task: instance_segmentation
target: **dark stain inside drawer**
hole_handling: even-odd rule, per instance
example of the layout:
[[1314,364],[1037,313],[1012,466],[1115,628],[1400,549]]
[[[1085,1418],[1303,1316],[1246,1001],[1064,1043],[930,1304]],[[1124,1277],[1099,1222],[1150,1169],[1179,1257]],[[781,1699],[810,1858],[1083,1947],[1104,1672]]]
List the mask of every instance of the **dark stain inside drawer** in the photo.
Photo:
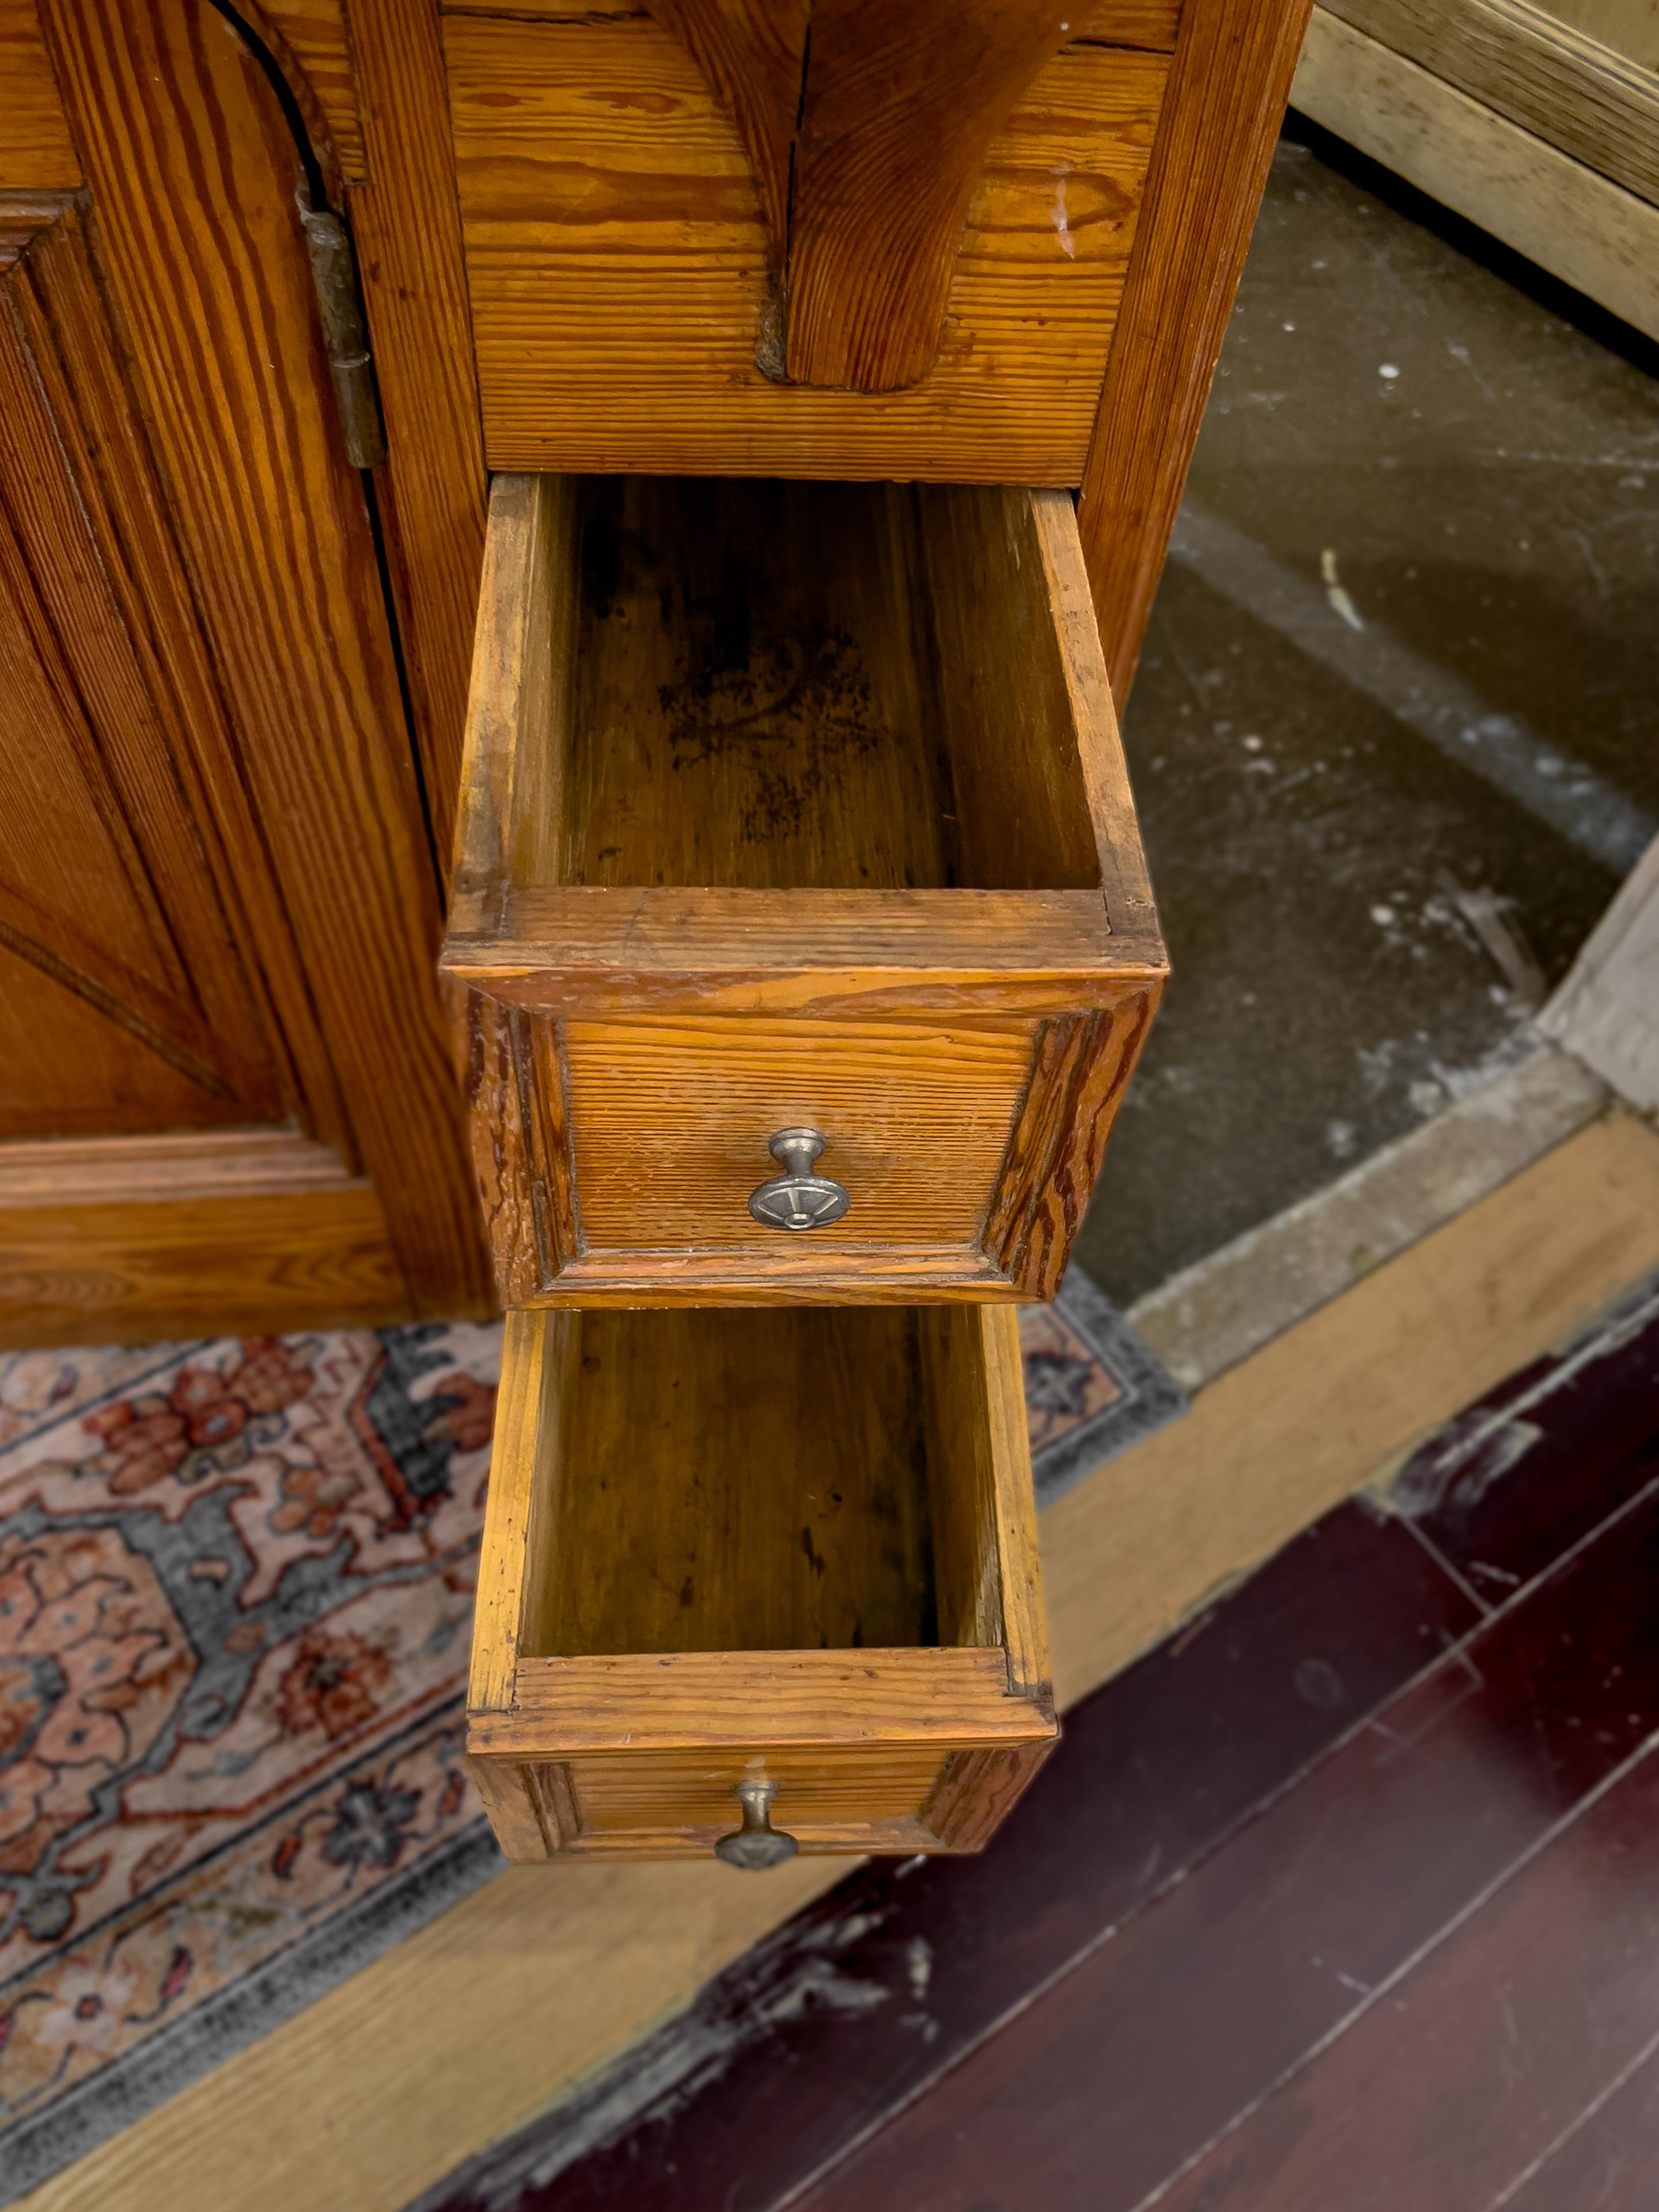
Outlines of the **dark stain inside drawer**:
[[625,477],[586,479],[579,489],[580,580],[573,709],[566,733],[563,880],[588,885],[802,889],[1091,889],[1101,876],[1060,654],[1029,520],[1005,493],[979,489]]

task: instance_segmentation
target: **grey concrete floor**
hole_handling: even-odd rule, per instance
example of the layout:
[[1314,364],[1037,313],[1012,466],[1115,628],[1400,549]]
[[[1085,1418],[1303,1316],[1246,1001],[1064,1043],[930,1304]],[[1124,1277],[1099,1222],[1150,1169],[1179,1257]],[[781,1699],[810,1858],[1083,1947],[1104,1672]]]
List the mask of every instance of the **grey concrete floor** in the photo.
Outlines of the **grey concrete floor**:
[[[1532,1048],[1520,969],[1557,981],[1659,817],[1659,380],[1475,258],[1404,210],[1411,198],[1286,137],[1273,167],[1124,728],[1175,978],[1125,1108],[1077,1256],[1110,1296],[1126,1304],[1463,1097]],[[1518,952],[1502,966],[1465,916],[1468,894],[1490,894]]]

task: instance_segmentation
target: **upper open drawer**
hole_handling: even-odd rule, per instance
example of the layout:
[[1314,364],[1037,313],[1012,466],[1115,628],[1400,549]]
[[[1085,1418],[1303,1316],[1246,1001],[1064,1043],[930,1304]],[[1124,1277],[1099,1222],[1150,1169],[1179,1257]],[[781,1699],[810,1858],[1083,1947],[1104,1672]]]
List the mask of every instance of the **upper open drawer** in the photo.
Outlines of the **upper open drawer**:
[[445,970],[465,987],[464,1048],[477,1164],[506,1304],[1052,1296],[1165,970],[1068,496],[994,489],[640,478],[501,477],[494,488]]

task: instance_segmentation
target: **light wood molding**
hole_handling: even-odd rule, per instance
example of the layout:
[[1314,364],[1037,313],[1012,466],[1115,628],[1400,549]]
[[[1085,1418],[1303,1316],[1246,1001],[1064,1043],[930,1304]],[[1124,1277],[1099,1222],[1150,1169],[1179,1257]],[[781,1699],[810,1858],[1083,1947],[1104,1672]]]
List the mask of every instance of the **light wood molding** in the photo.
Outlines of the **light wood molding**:
[[1530,0],[1332,0],[1327,11],[1627,191],[1659,206],[1659,76]]
[[1596,40],[1599,44],[1655,72],[1659,72],[1659,0],[1552,0],[1550,12],[1562,23]]
[[1294,103],[1313,119],[1647,335],[1659,339],[1659,208],[1322,8],[1315,9],[1293,88]]
[[1585,1063],[1630,1103],[1648,1113],[1659,1113],[1659,840],[1644,854],[1582,949],[1568,976],[1538,1018],[1540,1029]]

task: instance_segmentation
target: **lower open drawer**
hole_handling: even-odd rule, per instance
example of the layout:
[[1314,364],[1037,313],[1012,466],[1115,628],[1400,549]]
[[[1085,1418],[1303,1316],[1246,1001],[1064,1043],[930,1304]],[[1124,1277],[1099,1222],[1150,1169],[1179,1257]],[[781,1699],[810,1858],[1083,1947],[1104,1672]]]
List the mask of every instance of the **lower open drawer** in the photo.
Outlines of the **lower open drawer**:
[[519,1862],[568,1855],[697,1856],[758,1818],[808,1851],[905,1852],[978,1849],[1018,1794],[1055,1738],[1015,1313],[1006,1307],[531,1311],[509,1314],[475,1634],[467,1751],[501,1844]]

